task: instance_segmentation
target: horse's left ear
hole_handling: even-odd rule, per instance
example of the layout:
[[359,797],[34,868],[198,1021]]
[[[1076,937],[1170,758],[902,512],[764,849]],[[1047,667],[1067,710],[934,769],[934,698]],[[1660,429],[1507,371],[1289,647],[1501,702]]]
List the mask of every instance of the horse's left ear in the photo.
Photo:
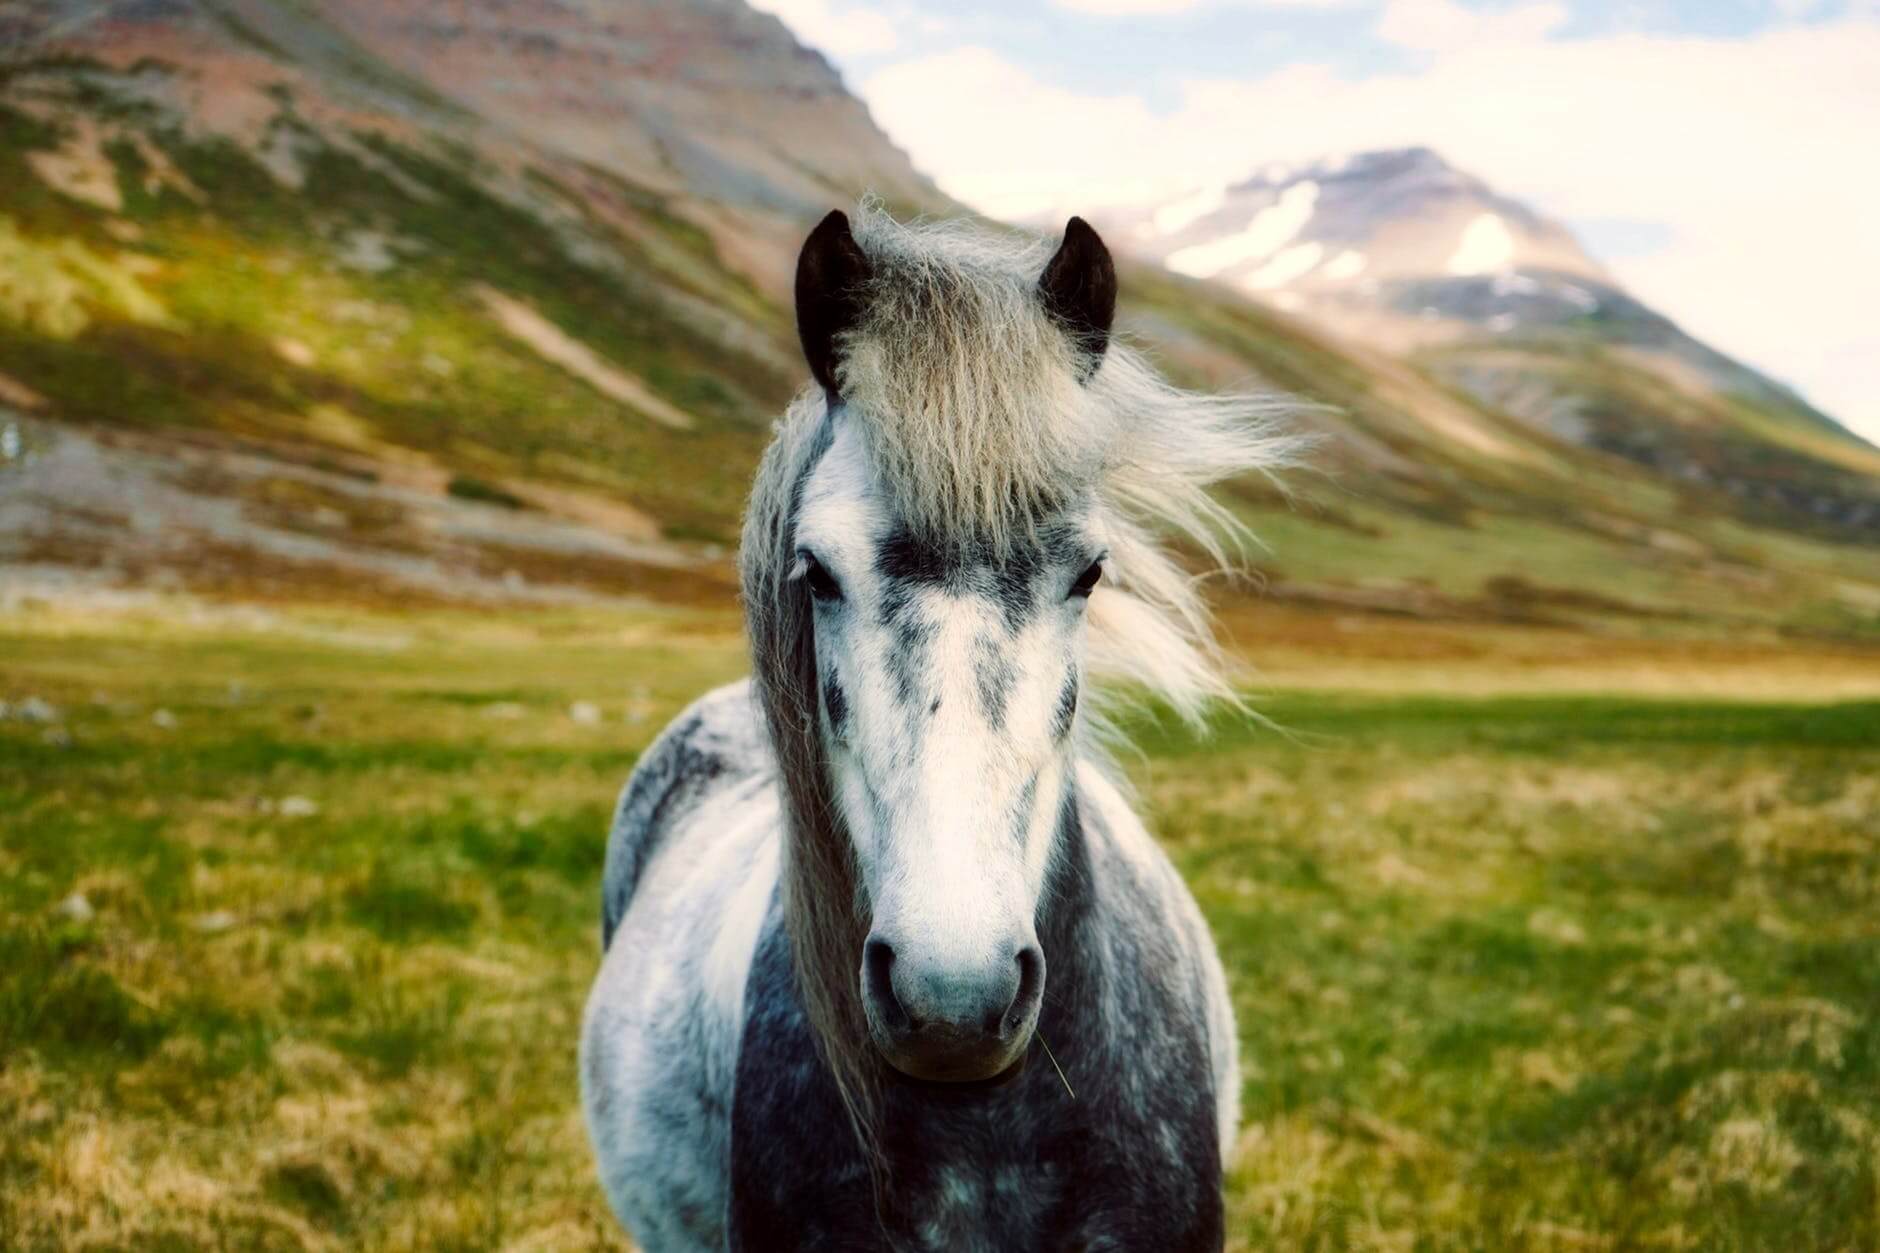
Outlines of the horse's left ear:
[[834,403],[838,388],[837,372],[839,339],[859,321],[863,312],[860,290],[870,275],[870,264],[855,240],[847,216],[840,210],[832,210],[808,236],[799,255],[795,281],[796,314],[800,338],[808,366]]
[[1045,309],[1057,321],[1088,360],[1080,372],[1080,381],[1086,381],[1095,371],[1107,348],[1117,300],[1117,280],[1110,252],[1093,228],[1081,218],[1073,215],[1067,224],[1062,243],[1039,278],[1039,290]]

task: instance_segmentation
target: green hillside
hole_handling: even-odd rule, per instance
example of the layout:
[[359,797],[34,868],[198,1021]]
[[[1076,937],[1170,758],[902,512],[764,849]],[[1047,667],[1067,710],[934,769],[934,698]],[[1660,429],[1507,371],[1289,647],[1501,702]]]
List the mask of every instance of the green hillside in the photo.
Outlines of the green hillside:
[[[720,310],[741,332],[781,343],[786,314],[716,262],[710,242],[649,193],[618,182],[609,220],[544,170],[526,171],[523,197],[506,197],[470,149],[363,133],[339,145],[295,119],[292,95],[283,91],[273,132],[290,136],[305,173],[300,188],[282,185],[255,154],[223,139],[198,137],[134,102],[136,78],[77,62],[8,71],[0,98],[60,102],[51,121],[0,105],[0,243],[11,277],[0,291],[0,369],[64,420],[199,430],[327,445],[376,457],[392,447],[457,473],[559,479],[629,498],[676,529],[725,535],[763,424],[796,384],[774,354],[751,355],[673,311],[682,300]],[[559,366],[493,316],[485,291],[520,302],[635,386],[623,398]],[[37,172],[87,122],[102,130],[100,183],[120,190],[85,201],[47,185]]]
[[[800,184],[722,156],[650,166],[557,148],[514,118],[485,115],[431,79],[349,0],[294,6],[257,28],[259,10],[176,1],[114,23],[79,24],[0,69],[0,416],[21,452],[0,466],[13,522],[0,530],[0,562],[118,581],[167,580],[230,593],[472,599],[614,595],[722,598],[741,498],[768,426],[802,378],[784,286],[797,223],[874,185],[905,187],[906,161],[882,138],[845,173],[804,164]],[[1767,399],[1686,388],[1614,347],[1579,338],[1448,348],[1406,361],[1337,343],[1221,290],[1137,266],[1125,270],[1123,326],[1187,384],[1280,389],[1302,402],[1298,423],[1322,436],[1311,465],[1280,494],[1261,481],[1230,489],[1267,547],[1254,556],[1272,599],[1340,612],[1549,624],[1643,633],[1880,634],[1880,516],[1879,454]],[[1568,440],[1550,425],[1565,405],[1596,437]],[[777,55],[796,74],[803,54],[773,22]],[[849,124],[855,103],[834,85],[822,106]],[[931,190],[897,205],[946,208]]]

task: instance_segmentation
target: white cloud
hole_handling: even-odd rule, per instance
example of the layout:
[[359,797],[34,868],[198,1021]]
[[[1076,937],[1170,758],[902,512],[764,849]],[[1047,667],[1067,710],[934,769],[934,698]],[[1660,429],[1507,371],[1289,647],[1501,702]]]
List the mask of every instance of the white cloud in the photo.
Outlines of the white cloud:
[[1055,6],[1064,9],[1107,16],[1122,15],[1148,15],[1167,14],[1186,11],[1197,6],[1199,0],[1051,0]]
[[[1057,8],[1106,16],[1129,15],[1168,15],[1208,6],[1211,0],[1050,0]],[[1242,7],[1309,9],[1333,9],[1349,7],[1358,0],[1224,0]]]
[[[1041,83],[1026,70],[983,48],[965,47],[892,65],[872,75],[861,91],[877,121],[947,191],[995,216],[1016,219],[1054,211],[1068,202],[1084,209],[1160,196],[1171,188],[1171,169],[1165,165],[1144,169],[1141,157],[1167,125],[1136,95],[1090,96]],[[1177,185],[1187,191],[1194,180],[1185,178]]]
[[996,216],[1015,219],[1166,200],[1242,176],[1262,162],[1421,142],[1556,218],[1651,220],[1671,227],[1672,241],[1656,253],[1610,263],[1631,290],[1708,341],[1799,386],[1819,405],[1880,440],[1880,325],[1872,294],[1880,289],[1880,232],[1871,224],[1880,196],[1880,163],[1871,158],[1880,112],[1872,67],[1880,63],[1880,22],[1848,19],[1733,40],[1624,34],[1571,40],[1496,38],[1435,49],[1420,71],[1353,81],[1320,66],[1295,66],[1256,80],[1191,82],[1174,111],[1158,112],[1136,95],[1091,96],[1052,86],[987,49],[962,49],[892,65],[869,78],[863,90],[878,120],[949,193]]
[[836,57],[873,55],[893,51],[900,43],[895,23],[880,12],[853,5],[838,7],[829,0],[749,0],[751,7],[778,16],[804,44]]
[[1375,33],[1387,41],[1412,49],[1432,52],[1529,42],[1542,38],[1563,26],[1570,16],[1564,4],[1551,2],[1527,3],[1508,10],[1490,12],[1467,8],[1455,0],[1389,0],[1379,18]]

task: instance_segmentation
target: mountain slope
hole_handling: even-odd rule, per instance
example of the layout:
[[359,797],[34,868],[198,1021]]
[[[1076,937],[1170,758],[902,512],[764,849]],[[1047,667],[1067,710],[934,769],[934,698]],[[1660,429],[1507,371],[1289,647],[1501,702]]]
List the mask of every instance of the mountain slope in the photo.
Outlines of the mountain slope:
[[[75,423],[188,432],[228,453],[292,448],[295,461],[325,460],[355,476],[321,492],[344,495],[360,478],[476,504],[501,499],[575,523],[631,517],[634,539],[728,541],[762,431],[799,382],[789,311],[776,298],[805,218],[874,187],[907,198],[925,187],[820,57],[799,47],[776,20],[734,4],[505,7],[501,22],[474,6],[144,0],[113,6],[41,2],[8,14],[10,59],[0,70],[0,401]],[[123,567],[202,564],[190,532],[115,508],[108,485],[88,504],[63,494],[7,528],[14,553],[104,550]],[[267,548],[307,549],[314,563],[410,556],[436,547],[436,529],[395,498],[373,528],[336,524]],[[619,564],[649,556],[604,536],[516,563],[557,577],[574,558]],[[242,523],[215,528],[213,551],[281,518],[244,502]],[[443,564],[507,572],[501,554],[446,545]],[[190,485],[163,481],[135,499],[172,500]],[[266,477],[241,492],[295,496]],[[513,84],[516,108],[484,113]]]
[[1408,358],[1478,400],[1566,440],[1640,462],[1674,478],[1711,484],[1766,521],[1865,535],[1880,534],[1880,454],[1787,389],[1702,344],[1625,292],[1578,244],[1567,229],[1421,148],[1359,154],[1302,167],[1270,167],[1233,186],[1206,189],[1162,206],[1116,218],[1117,238],[1137,254],[1183,274],[1215,280],[1338,334]]
[[[234,593],[548,600],[618,593],[731,601],[729,554],[744,490],[771,421],[801,381],[787,278],[797,239],[817,214],[872,190],[910,211],[955,211],[873,125],[824,60],[733,0],[518,0],[496,7],[409,0],[136,0],[111,6],[35,0],[0,17],[11,56],[0,69],[0,566],[12,576],[190,584]],[[1188,384],[1279,387],[1309,403],[1300,420],[1326,437],[1290,501],[1258,481],[1233,485],[1234,504],[1267,540],[1270,598],[1349,611],[1647,630],[1869,633],[1880,616],[1880,567],[1866,522],[1844,512],[1812,513],[1828,466],[1852,500],[1879,480],[1862,447],[1769,401],[1669,372],[1640,312],[1624,339],[1577,323],[1501,336],[1475,325],[1399,352],[1328,333],[1225,287],[1126,263],[1122,324]],[[1530,233],[1563,282],[1604,284],[1544,223]],[[1771,468],[1769,499],[1737,491],[1744,461]],[[1585,432],[1689,432],[1643,449]],[[1716,474],[1688,474],[1677,457],[1716,456]]]

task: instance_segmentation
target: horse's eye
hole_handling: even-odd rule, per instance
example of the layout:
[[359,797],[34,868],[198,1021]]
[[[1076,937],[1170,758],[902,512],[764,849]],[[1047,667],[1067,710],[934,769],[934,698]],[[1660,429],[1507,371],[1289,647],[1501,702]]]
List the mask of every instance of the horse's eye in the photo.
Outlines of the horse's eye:
[[829,602],[840,600],[842,595],[840,585],[815,558],[805,556],[806,568],[803,576],[812,596],[818,601]]
[[1101,578],[1102,572],[1101,562],[1093,562],[1074,582],[1070,590],[1070,596],[1080,598],[1088,598]]

